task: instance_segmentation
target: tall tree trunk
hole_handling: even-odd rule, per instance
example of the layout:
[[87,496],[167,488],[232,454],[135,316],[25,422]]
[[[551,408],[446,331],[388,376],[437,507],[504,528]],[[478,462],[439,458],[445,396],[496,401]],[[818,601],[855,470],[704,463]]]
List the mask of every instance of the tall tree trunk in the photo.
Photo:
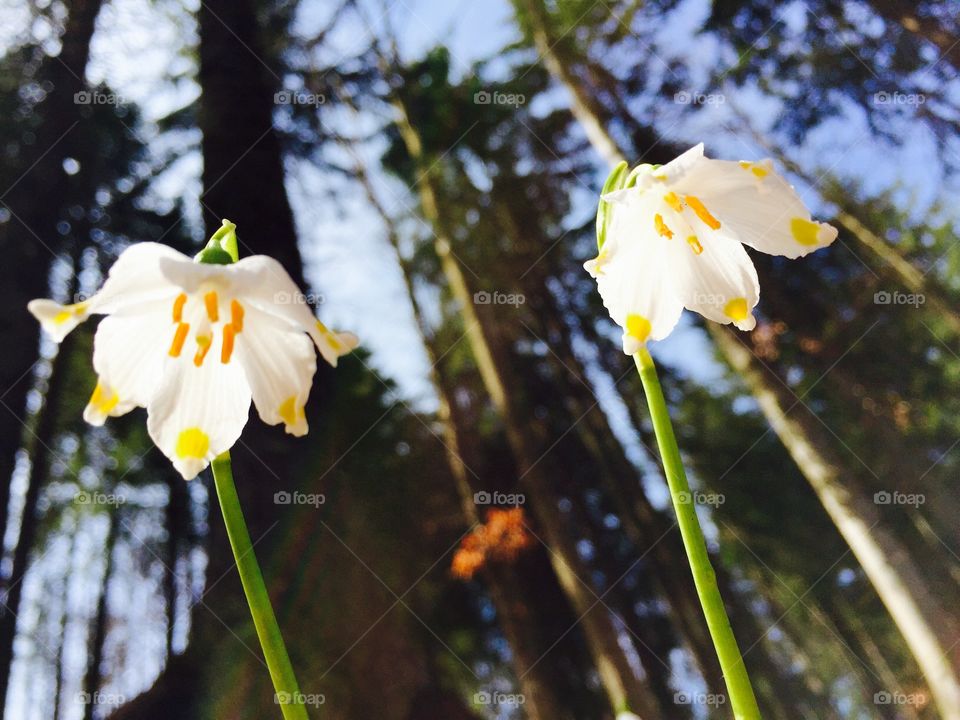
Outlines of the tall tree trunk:
[[[362,163],[358,161],[353,171],[363,187],[368,200],[382,220],[402,274],[414,317],[430,363],[430,376],[438,401],[437,415],[443,429],[443,443],[449,467],[456,486],[464,516],[468,524],[475,526],[482,521],[475,500],[475,492],[482,490],[464,458],[469,455],[464,440],[468,435],[453,402],[449,386],[441,369],[442,356],[435,344],[415,291],[412,270],[401,252],[400,243],[392,220],[379,200]],[[538,662],[549,648],[540,646],[531,630],[521,588],[523,583],[512,567],[496,563],[485,567],[484,578],[496,608],[500,625],[511,647],[515,671],[525,698],[524,710],[529,720],[560,720],[569,716],[546,669],[547,665]]]
[[25,493],[17,543],[14,550],[12,568],[5,596],[0,610],[0,708],[5,705],[11,670],[14,658],[14,645],[24,583],[40,520],[38,506],[41,493],[49,481],[55,435],[61,399],[67,383],[68,359],[76,341],[75,334],[67,337],[60,346],[58,354],[51,362],[51,372],[42,408],[29,445],[31,465]]
[[[48,295],[48,271],[55,254],[61,250],[56,225],[62,219],[61,210],[69,203],[68,178],[62,167],[63,159],[76,153],[83,106],[75,102],[75,94],[83,89],[91,36],[103,0],[68,0],[64,3],[67,14],[60,55],[44,59],[37,81],[39,86],[48,85],[53,88],[34,111],[39,118],[33,144],[23,144],[21,161],[16,167],[19,177],[0,196],[0,202],[13,215],[8,222],[0,224],[0,255],[5,259],[0,265],[0,304],[8,310],[0,315],[0,337],[4,338],[4,351],[0,367],[0,453],[0,539],[7,529],[10,494],[10,482],[16,455],[23,441],[27,394],[32,384],[40,333],[38,323],[23,308],[28,299]],[[7,667],[0,656],[0,674],[5,674]],[[0,691],[0,704],[5,698]]]
[[[821,502],[860,562],[901,632],[924,673],[944,720],[960,720],[960,680],[949,653],[958,637],[954,619],[926,589],[914,560],[890,529],[883,526],[876,507],[867,496],[857,491],[830,450],[832,443],[823,438],[817,420],[808,416],[803,408],[791,417],[786,414],[796,404],[779,378],[773,376],[727,331],[708,323],[711,335],[727,362],[743,376],[770,424],[820,498]],[[533,26],[534,41],[549,70],[569,91],[572,97],[571,111],[587,132],[598,153],[607,158],[616,144],[606,131],[590,94],[566,70],[566,65],[554,50],[543,0],[523,0]],[[624,161],[623,153],[616,149],[615,162]],[[605,135],[605,143],[593,138],[598,134]]]
[[116,541],[119,533],[120,521],[118,516],[121,510],[118,506],[108,509],[108,530],[104,544],[104,552],[105,564],[93,624],[93,630],[88,643],[88,660],[82,685],[87,701],[84,707],[84,720],[93,720],[97,703],[94,701],[102,682],[102,668],[109,616],[108,611],[109,588],[113,573]]
[[[200,63],[199,74],[201,93],[198,119],[203,138],[203,210],[208,234],[212,234],[224,217],[236,222],[241,256],[264,253],[280,261],[299,287],[306,288],[291,207],[285,190],[283,161],[278,136],[273,127],[274,95],[280,79],[268,66],[257,18],[258,4],[253,0],[208,0],[199,6]],[[229,676],[222,648],[238,641],[225,628],[249,628],[250,616],[236,572],[215,494],[211,491],[207,576],[212,581],[224,576],[203,598],[204,607],[194,613],[190,642],[185,652],[172,658],[152,688],[117,711],[114,717],[147,720],[168,717],[172,705],[183,719],[199,718]],[[310,445],[253,420],[231,453],[242,507],[258,558],[269,557],[277,518],[273,495],[278,489],[290,489]],[[322,397],[332,382],[332,369],[319,361],[307,413],[314,433],[322,426]],[[287,634],[288,648],[296,656],[296,635]]]
[[518,404],[519,393],[510,388],[510,373],[500,365],[507,354],[476,311],[468,283],[459,262],[452,251],[450,235],[444,227],[433,182],[420,135],[410,122],[403,102],[398,97],[395,101],[398,127],[408,152],[419,169],[418,187],[422,210],[435,232],[434,248],[451,292],[460,305],[466,336],[486,390],[503,424],[508,442],[515,460],[521,486],[532,501],[533,511],[543,534],[555,572],[580,621],[603,687],[615,713],[629,709],[644,718],[657,717],[657,703],[645,679],[637,676],[619,642],[619,632],[608,609],[590,587],[580,579],[588,576],[577,554],[574,544],[560,518],[550,479],[538,448],[544,446],[535,425]]

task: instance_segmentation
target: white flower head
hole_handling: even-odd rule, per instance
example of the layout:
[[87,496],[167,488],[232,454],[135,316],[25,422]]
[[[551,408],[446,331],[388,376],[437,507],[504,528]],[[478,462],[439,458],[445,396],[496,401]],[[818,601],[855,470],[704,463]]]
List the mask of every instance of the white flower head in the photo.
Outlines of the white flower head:
[[247,422],[251,398],[264,422],[273,425],[283,423],[287,432],[300,437],[308,431],[304,410],[316,368],[314,345],[331,366],[358,345],[353,334],[331,332],[316,318],[292,279],[278,262],[266,256],[250,256],[232,264],[202,264],[162,244],[145,242],[132,245],[118,257],[101,289],[86,301],[64,306],[49,300],[33,300],[27,307],[57,343],[91,314],[106,315],[95,332],[93,365],[99,379],[83,415],[88,422],[101,426],[108,416],[120,416],[139,406],[147,409],[149,435],[185,478],[192,479],[216,457],[233,446]]
[[633,355],[649,340],[663,340],[676,325],[684,307],[715,321],[750,331],[757,324],[752,312],[760,299],[757,273],[743,245],[771,254],[796,258],[831,244],[838,231],[828,224],[815,222],[793,188],[773,168],[772,160],[729,162],[705,158],[701,143],[664,166],[641,165],[627,176],[625,163],[616,169],[606,184],[598,216],[599,255],[584,266],[597,281],[599,292],[613,320],[623,328],[623,352]]

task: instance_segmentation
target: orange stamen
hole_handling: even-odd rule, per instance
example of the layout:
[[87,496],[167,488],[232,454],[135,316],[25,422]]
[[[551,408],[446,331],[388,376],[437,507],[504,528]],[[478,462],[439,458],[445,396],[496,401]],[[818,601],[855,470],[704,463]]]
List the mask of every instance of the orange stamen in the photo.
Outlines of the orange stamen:
[[690,235],[687,239],[688,244],[690,245],[693,251],[697,255],[702,255],[703,249],[702,245],[698,239],[695,235]]
[[204,335],[199,335],[196,339],[198,348],[193,361],[196,367],[200,367],[212,344],[212,337]]
[[212,323],[218,321],[218,297],[216,291],[210,291],[203,296],[208,317]]
[[174,301],[173,310],[173,322],[178,323],[182,322],[183,309],[187,299],[187,295],[184,293],[180,293]]
[[696,196],[686,195],[685,199],[687,203],[702,222],[712,229],[716,230],[720,228],[720,222],[711,214],[700,200]]
[[682,203],[678,196],[673,192],[669,192],[664,196],[664,200],[672,209],[678,213],[682,212],[683,208]]
[[655,228],[659,235],[663,236],[669,239],[673,237],[673,232],[664,222],[662,216],[659,214],[655,214],[654,219]]
[[239,333],[243,330],[244,310],[241,304],[236,300],[231,300],[231,324],[235,327],[235,332]]
[[226,324],[223,329],[223,338],[221,350],[221,363],[225,364],[229,363],[233,351],[236,332],[235,328],[233,324]]
[[169,352],[170,357],[179,357],[181,352],[190,327],[188,323],[181,323],[178,324]]

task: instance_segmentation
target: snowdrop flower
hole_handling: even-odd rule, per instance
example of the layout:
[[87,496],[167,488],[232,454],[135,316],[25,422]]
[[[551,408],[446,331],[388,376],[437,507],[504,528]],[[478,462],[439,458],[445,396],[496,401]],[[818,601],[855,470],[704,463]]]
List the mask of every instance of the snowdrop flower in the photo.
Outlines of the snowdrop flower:
[[85,301],[65,306],[50,300],[33,300],[27,307],[57,343],[92,314],[106,315],[95,334],[93,364],[99,378],[83,416],[91,424],[102,425],[108,416],[120,416],[139,406],[147,409],[149,435],[185,478],[190,480],[237,441],[246,423],[252,398],[262,420],[271,425],[283,423],[287,432],[300,437],[308,431],[304,410],[316,368],[314,345],[326,361],[335,367],[338,357],[356,348],[357,340],[352,334],[331,332],[315,317],[294,282],[278,262],[266,256],[250,256],[232,264],[201,264],[165,245],[146,242],[130,246],[116,259],[101,290]]
[[759,301],[759,285],[756,270],[742,244],[770,254],[796,258],[831,244],[838,231],[828,224],[815,222],[795,191],[773,168],[772,161],[736,162],[705,158],[701,143],[664,166],[640,165],[627,176],[625,162],[608,179],[598,213],[599,255],[584,265],[598,283],[599,292],[613,320],[623,328],[623,352],[634,355],[648,340],[661,340],[676,326],[684,306],[718,323],[732,323],[742,330],[752,330],[756,323],[752,311]]

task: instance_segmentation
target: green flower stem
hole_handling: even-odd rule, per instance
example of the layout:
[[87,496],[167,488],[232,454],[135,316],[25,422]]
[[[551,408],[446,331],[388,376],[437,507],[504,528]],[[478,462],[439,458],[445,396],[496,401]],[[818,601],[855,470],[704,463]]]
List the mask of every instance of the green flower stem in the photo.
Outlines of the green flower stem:
[[276,697],[285,720],[304,720],[308,718],[299,688],[271,603],[253,548],[241,508],[234,482],[229,452],[224,452],[211,463],[217,493],[229,539],[241,580],[276,693]]
[[669,488],[682,538],[711,637],[717,652],[734,715],[737,720],[760,720],[761,716],[745,666],[730,624],[709,558],[703,533],[700,525],[663,393],[653,360],[647,349],[643,347],[634,357],[645,392]]

